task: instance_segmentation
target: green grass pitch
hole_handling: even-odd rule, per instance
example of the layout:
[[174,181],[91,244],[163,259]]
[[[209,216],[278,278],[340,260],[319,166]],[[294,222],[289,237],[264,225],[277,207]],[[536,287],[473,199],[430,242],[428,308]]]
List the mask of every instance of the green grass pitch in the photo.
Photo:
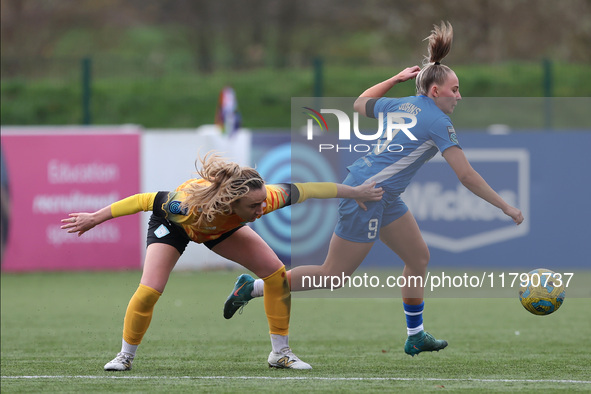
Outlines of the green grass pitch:
[[447,339],[450,346],[438,353],[424,353],[412,358],[404,354],[405,322],[398,290],[393,290],[394,298],[293,298],[290,342],[295,353],[315,368],[311,371],[270,370],[266,363],[270,345],[262,299],[253,300],[241,314],[228,321],[222,317],[222,305],[236,277],[237,272],[174,272],[158,304],[149,330],[138,352],[132,371],[122,373],[104,372],[101,367],[119,351],[123,318],[126,306],[139,281],[140,272],[1,274],[1,392],[234,392],[271,391],[294,392],[424,391],[485,392],[591,391],[591,357],[589,347],[591,336],[591,298],[567,297],[565,303],[555,314],[542,317],[531,315],[520,304],[518,298],[434,298],[426,300],[425,327],[437,337]]

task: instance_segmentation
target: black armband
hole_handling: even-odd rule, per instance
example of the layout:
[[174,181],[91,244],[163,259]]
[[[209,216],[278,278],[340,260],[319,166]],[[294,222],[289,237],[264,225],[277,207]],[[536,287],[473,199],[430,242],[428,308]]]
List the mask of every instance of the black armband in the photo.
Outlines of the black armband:
[[297,202],[299,198],[300,195],[299,190],[294,184],[288,183],[281,183],[276,185],[280,186],[286,193],[286,202],[285,206],[288,206],[292,204],[292,202]]
[[369,99],[366,103],[366,116],[371,118],[375,118],[374,112],[376,103],[378,99],[372,98],[373,99]]

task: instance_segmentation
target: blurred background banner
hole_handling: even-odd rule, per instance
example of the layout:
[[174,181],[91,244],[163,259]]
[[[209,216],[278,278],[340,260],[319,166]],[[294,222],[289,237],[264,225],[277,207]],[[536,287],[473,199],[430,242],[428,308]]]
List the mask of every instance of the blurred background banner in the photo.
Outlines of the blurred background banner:
[[78,127],[58,127],[2,128],[2,147],[3,161],[6,165],[8,212],[1,213],[8,216],[7,243],[2,260],[2,269],[8,271],[51,270],[95,270],[140,268],[139,229],[139,217],[131,216],[103,224],[80,237],[60,229],[60,220],[73,212],[93,212],[115,201],[139,192],[139,129],[133,126],[88,128]]
[[[257,168],[268,183],[327,181],[340,182],[347,176],[346,167],[363,154],[345,149],[319,152],[317,144],[335,144],[336,133],[315,136],[312,147],[299,130],[292,135],[282,131],[253,133],[241,128],[232,139],[222,134],[218,127],[212,125],[193,130],[144,130],[137,126],[113,127],[2,127],[2,230],[3,248],[2,269],[8,271],[41,270],[81,270],[138,268],[145,249],[145,235],[149,213],[121,218],[104,224],[78,238],[59,229],[61,219],[71,212],[93,211],[134,193],[172,190],[195,174],[196,159],[213,149],[231,160]],[[591,212],[587,202],[591,186],[583,172],[591,168],[591,158],[586,151],[591,142],[590,130],[535,130],[508,132],[497,135],[476,130],[458,129],[458,138],[474,168],[509,202],[522,210],[526,219],[521,226],[516,226],[499,211],[471,194],[462,186],[441,156],[437,155],[420,170],[402,197],[415,216],[430,248],[433,266],[477,268],[551,266],[587,268],[591,265],[588,224]],[[337,218],[338,200],[312,200],[271,213],[253,223],[253,227],[288,265],[319,264],[324,260]],[[201,245],[191,243],[177,265],[177,269],[236,268],[236,264],[222,258]],[[403,263],[378,241],[363,264],[368,267],[397,268]]]

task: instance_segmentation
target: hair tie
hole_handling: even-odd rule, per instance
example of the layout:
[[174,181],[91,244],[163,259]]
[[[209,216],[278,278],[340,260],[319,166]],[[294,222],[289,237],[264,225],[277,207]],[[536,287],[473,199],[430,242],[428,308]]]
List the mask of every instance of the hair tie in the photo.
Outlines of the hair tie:
[[433,65],[440,65],[441,63],[437,61],[433,63],[435,64]]

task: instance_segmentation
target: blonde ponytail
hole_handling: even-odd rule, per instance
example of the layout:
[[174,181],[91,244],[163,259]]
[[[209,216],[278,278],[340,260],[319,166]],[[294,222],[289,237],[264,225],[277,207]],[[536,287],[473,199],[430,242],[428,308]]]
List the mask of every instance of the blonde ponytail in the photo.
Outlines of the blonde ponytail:
[[453,29],[451,23],[442,21],[440,26],[435,25],[429,36],[424,40],[428,40],[428,56],[424,57],[423,67],[416,78],[416,86],[417,94],[422,95],[427,95],[430,87],[434,84],[442,84],[447,74],[453,71],[447,66],[440,63],[449,53],[451,49],[453,40]]
[[424,59],[429,63],[439,63],[448,55],[451,49],[453,40],[453,26],[448,22],[443,22],[442,20],[440,26],[434,25],[434,28],[429,36],[424,40],[428,40],[428,56]]

